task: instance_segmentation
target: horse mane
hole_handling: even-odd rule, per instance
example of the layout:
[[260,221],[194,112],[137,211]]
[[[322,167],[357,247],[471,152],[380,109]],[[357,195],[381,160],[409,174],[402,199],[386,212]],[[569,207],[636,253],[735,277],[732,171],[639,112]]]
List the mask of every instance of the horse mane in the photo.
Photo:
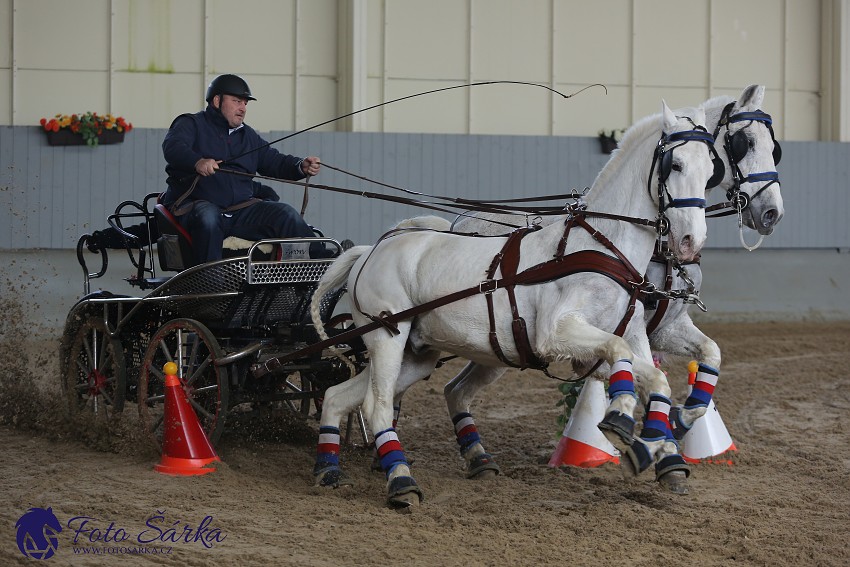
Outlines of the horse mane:
[[727,95],[720,95],[705,101],[698,106],[708,113],[709,109],[722,108],[726,106],[727,104],[736,100],[734,97]]
[[625,131],[617,149],[612,153],[611,157],[598,174],[592,186],[604,183],[618,170],[620,162],[624,160],[625,150],[629,149],[632,145],[637,145],[651,132],[659,132],[659,125],[661,118],[661,112],[643,117]]

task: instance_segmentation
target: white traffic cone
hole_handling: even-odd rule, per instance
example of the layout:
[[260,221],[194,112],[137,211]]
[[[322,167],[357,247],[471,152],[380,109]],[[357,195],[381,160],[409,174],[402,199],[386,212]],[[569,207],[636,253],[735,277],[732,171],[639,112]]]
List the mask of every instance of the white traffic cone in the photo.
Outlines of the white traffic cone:
[[697,419],[682,440],[682,454],[685,460],[692,463],[734,464],[728,453],[738,451],[712,399],[709,404],[705,415]]
[[[707,408],[706,414],[696,420],[691,428],[682,439],[683,450],[682,455],[686,461],[691,463],[734,464],[727,454],[737,450],[728,432],[712,398]],[[689,377],[688,375],[689,394],[695,382],[698,365],[697,361],[691,361],[688,365]]]
[[585,468],[593,468],[609,462],[619,465],[619,452],[596,426],[604,418],[608,403],[603,383],[597,379],[587,378],[556,449],[547,464],[551,467],[567,465]]

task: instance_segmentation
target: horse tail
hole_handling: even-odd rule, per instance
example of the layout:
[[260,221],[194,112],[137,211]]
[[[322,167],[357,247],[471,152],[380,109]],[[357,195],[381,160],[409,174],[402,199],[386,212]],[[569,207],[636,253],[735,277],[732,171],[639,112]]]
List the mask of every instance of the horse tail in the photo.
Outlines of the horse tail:
[[[311,318],[320,340],[329,340],[321,316],[321,300],[325,295],[342,287],[346,282],[355,262],[363,255],[371,250],[372,246],[355,246],[346,251],[335,260],[321,278],[318,286],[312,296],[310,310]],[[329,349],[348,366],[353,376],[356,372],[354,366],[344,354],[333,346]]]

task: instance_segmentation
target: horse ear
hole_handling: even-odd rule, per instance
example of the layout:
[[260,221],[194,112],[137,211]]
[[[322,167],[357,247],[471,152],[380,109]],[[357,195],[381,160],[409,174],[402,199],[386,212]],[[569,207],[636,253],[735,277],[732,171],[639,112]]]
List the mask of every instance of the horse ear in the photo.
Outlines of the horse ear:
[[764,85],[750,85],[741,93],[736,106],[738,111],[752,111],[760,109],[763,101],[765,89]]
[[706,122],[706,116],[704,108],[700,107],[696,107],[694,111],[693,121],[698,125],[705,126]]
[[674,112],[671,110],[664,99],[662,99],[662,106],[663,126],[663,130],[668,131],[674,127],[677,123],[677,119]]

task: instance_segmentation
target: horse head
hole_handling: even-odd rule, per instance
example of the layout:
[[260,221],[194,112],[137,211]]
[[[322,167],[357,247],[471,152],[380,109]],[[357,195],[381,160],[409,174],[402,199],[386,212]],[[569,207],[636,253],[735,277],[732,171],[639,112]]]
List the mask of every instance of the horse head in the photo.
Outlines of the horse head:
[[[662,100],[662,136],[656,148],[654,173],[650,174],[648,185],[650,192],[657,201],[659,214],[660,232],[666,233],[670,249],[677,258],[686,261],[693,260],[705,244],[707,231],[704,212],[706,187],[722,174],[722,165],[714,152],[712,136],[705,129],[705,112],[699,108],[682,109],[674,113]],[[657,184],[657,189],[653,190],[653,184]]]
[[784,214],[778,173],[775,169],[781,158],[781,147],[775,138],[771,116],[761,110],[765,89],[764,85],[751,85],[743,90],[739,98],[726,106],[715,131],[717,142],[721,144],[729,164],[723,182],[727,190],[727,197],[741,212],[744,225],[764,235],[770,235]]

